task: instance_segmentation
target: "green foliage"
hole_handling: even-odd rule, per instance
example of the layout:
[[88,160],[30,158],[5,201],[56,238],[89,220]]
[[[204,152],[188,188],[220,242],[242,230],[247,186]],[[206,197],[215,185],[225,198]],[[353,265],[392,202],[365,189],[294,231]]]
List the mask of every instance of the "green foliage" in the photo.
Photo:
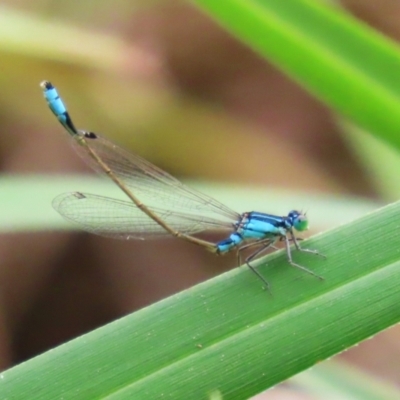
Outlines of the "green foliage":
[[228,0],[221,2],[210,0],[194,0],[231,32],[295,79],[303,86],[344,116],[399,148],[400,144],[400,82],[397,75],[400,68],[400,53],[397,45],[362,22],[357,20],[338,7],[317,0]]
[[[212,396],[241,399],[261,391],[369,337],[399,321],[399,283],[400,249],[397,242],[400,219],[400,204],[394,204],[354,222],[304,242],[304,246],[315,248],[327,255],[327,261],[304,254],[294,253],[295,260],[323,276],[326,280],[321,282],[287,265],[283,252],[273,253],[259,262],[259,269],[272,284],[273,297],[267,295],[247,268],[236,269],[81,337],[5,372],[0,377],[0,397],[16,399],[93,398],[111,399],[152,398],[205,398]],[[320,1],[302,0],[195,0],[223,25],[317,96],[353,122],[367,129],[394,147],[400,147],[400,90],[398,76],[400,56],[396,45],[336,7]],[[84,54],[78,63],[94,67],[96,58],[101,69],[107,70],[111,58],[96,52],[89,61]],[[13,47],[16,53],[22,52],[40,48],[24,43]],[[325,208],[325,214],[340,213],[331,203]],[[44,214],[36,226],[44,228],[49,221]],[[125,45],[117,41],[117,52],[120,57]],[[55,54],[56,62],[63,62],[65,54]],[[112,53],[114,42],[108,42],[107,49]],[[69,56],[67,62],[77,62]],[[89,44],[92,36],[85,36]]]

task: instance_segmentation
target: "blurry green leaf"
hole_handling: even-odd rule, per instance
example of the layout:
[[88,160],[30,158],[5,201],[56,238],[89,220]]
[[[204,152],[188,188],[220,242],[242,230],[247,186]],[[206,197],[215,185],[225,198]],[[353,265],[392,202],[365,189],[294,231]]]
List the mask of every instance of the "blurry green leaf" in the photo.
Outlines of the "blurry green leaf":
[[[72,191],[82,191],[119,198],[123,196],[121,190],[110,182],[93,177],[81,175],[71,176],[37,175],[26,176],[10,175],[2,175],[0,179],[2,194],[0,201],[0,232],[9,232],[57,229],[77,229],[77,227],[67,222],[52,208],[51,203],[56,196],[62,193]],[[285,215],[292,209],[303,209],[308,212],[311,228],[320,230],[350,221],[378,207],[377,203],[363,199],[347,197],[336,197],[332,196],[293,192],[280,190],[268,190],[256,187],[193,182],[187,184],[214,197],[232,208],[240,212],[256,210]],[[334,213],[330,212],[334,208]]]
[[224,26],[330,106],[361,126],[400,148],[400,55],[399,48],[395,43],[362,22],[357,20],[337,6],[317,0],[236,0],[217,1],[211,0],[194,0],[198,5],[208,12]]
[[397,149],[384,142],[378,138],[368,134],[351,124],[344,124],[345,136],[348,143],[352,150],[364,164],[371,180],[384,198],[392,201],[397,200],[400,196],[399,169],[400,171],[400,155]]
[[400,390],[392,384],[359,369],[355,366],[347,363],[342,360],[338,361],[330,360],[330,361],[319,364],[313,368],[291,378],[289,382],[300,388],[312,397],[326,399],[329,392],[329,399],[368,400],[391,400],[400,398]]
[[60,61],[76,66],[96,68],[107,70],[121,68],[128,58],[128,54],[133,55],[134,48],[126,43],[120,38],[98,32],[93,32],[56,20],[14,10],[4,6],[0,6],[0,52],[31,56],[51,61]]

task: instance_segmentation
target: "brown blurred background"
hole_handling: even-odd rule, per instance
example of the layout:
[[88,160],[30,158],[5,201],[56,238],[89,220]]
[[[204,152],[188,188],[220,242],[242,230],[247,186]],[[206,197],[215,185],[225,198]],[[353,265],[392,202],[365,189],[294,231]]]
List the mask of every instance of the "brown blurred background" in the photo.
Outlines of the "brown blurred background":
[[[270,187],[339,196],[353,195],[376,199],[381,198],[369,171],[347,145],[334,115],[324,106],[272,66],[237,41],[206,16],[186,3],[174,1],[99,2],[7,1],[0,8],[7,43],[1,48],[0,101],[0,153],[3,174],[60,174],[90,172],[67,144],[56,121],[47,110],[38,85],[42,79],[50,79],[61,92],[77,125],[101,133],[131,149],[178,177]],[[182,289],[189,287],[235,265],[235,257],[215,258],[194,246],[174,240],[143,242],[126,242],[106,239],[83,232],[2,233],[0,244],[2,306],[0,316],[0,362],[3,369]],[[397,329],[392,329],[340,356],[379,376],[399,382]],[[377,2],[366,0],[341,2],[354,14],[393,38],[400,37],[400,3],[388,0]],[[79,189],[66,187],[65,191]]]

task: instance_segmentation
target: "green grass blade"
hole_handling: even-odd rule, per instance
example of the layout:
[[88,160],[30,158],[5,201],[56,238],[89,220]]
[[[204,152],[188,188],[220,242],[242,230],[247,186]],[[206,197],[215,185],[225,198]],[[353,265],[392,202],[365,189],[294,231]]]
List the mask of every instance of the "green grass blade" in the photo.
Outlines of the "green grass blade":
[[329,105],[358,124],[400,148],[400,86],[400,55],[399,48],[395,43],[337,7],[318,0],[229,0],[222,1],[205,0],[194,0],[197,4],[207,11],[229,30],[296,80]]
[[328,257],[325,261],[311,255],[295,253],[295,260],[326,278],[323,282],[287,265],[284,252],[277,252],[263,259],[258,268],[272,284],[273,298],[261,290],[261,284],[247,268],[238,268],[119,320],[2,373],[0,377],[0,397],[16,399],[95,399],[184,398],[205,398],[214,391],[219,390],[224,398],[241,399],[259,392],[355,344],[400,321],[400,251],[399,240],[400,218],[400,203],[395,203],[354,222],[305,241],[302,245],[320,250]]

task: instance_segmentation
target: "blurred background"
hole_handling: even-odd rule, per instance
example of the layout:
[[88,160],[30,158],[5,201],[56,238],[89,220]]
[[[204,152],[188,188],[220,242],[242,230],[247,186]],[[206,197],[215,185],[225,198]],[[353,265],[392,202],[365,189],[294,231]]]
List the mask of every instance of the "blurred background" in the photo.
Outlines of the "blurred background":
[[[252,209],[284,215],[292,208],[307,208],[315,232],[334,226],[396,198],[381,182],[378,168],[366,161],[359,133],[276,69],[231,36],[196,8],[184,1],[155,0],[151,1],[48,1],[3,1],[0,5],[0,130],[0,152],[4,193],[2,205],[4,220],[0,243],[1,302],[0,323],[0,364],[4,369],[95,328],[235,266],[235,257],[218,258],[195,246],[175,240],[130,241],[126,242],[102,238],[82,232],[65,230],[66,224],[51,207],[51,199],[63,191],[84,190],[90,192],[87,187],[70,186],[76,175],[92,173],[74,152],[54,117],[48,110],[39,87],[41,80],[48,79],[58,88],[77,126],[100,133],[144,157],[177,177],[193,184],[241,212]],[[399,361],[398,328],[393,328],[338,357],[377,376],[399,383]],[[350,12],[396,40],[400,36],[400,3],[387,0],[377,1],[341,1]],[[6,221],[8,207],[14,207],[20,216],[46,215],[49,225],[22,224],[11,218]],[[45,192],[49,200],[37,205]]]

